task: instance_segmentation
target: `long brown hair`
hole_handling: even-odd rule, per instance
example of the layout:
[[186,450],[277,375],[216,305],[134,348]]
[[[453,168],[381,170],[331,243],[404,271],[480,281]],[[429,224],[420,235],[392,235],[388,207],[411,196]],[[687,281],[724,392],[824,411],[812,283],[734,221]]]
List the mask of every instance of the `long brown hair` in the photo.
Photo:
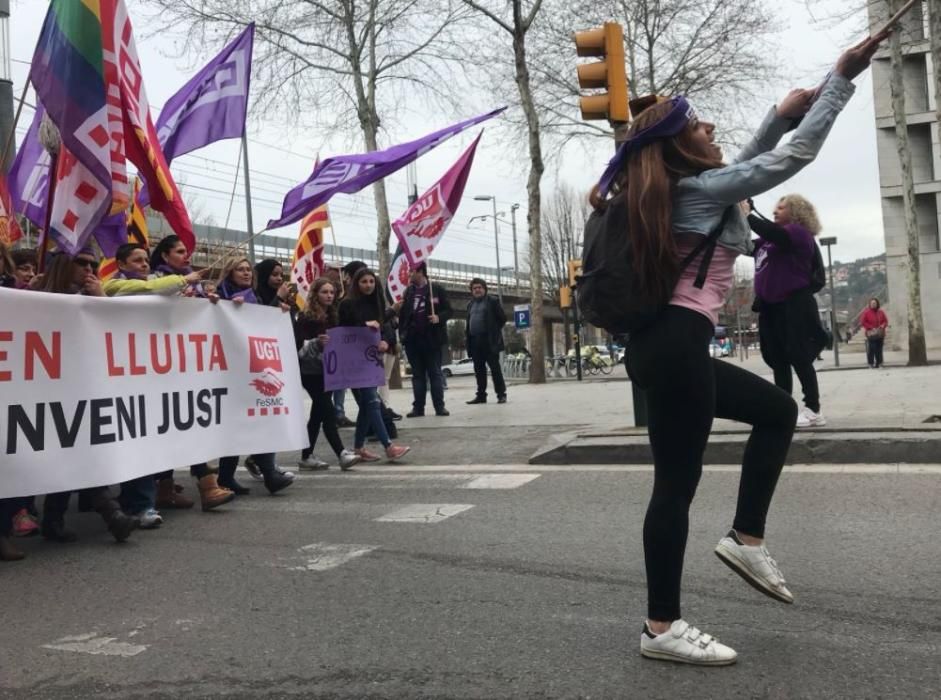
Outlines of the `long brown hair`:
[[319,292],[324,286],[328,284],[334,288],[335,295],[337,292],[337,286],[331,279],[324,277],[316,279],[312,286],[306,299],[306,308],[301,312],[301,316],[319,322],[323,322],[328,328],[338,326],[338,314],[336,302],[328,307],[324,307],[319,300]]
[[[678,180],[724,165],[719,158],[710,158],[696,153],[692,137],[695,122],[691,122],[681,134],[652,142],[629,157],[612,190],[616,196],[625,196],[628,213],[628,223],[635,271],[640,287],[648,292],[652,299],[667,301],[672,294],[679,263],[672,225],[673,194]],[[628,138],[664,118],[673,107],[668,101],[651,106],[636,116],[628,133]],[[604,204],[595,187],[591,196],[592,205],[600,209]]]
[[71,256],[60,250],[52,254],[42,278],[41,282],[38,286],[39,291],[54,293],[75,294],[78,290],[74,282],[75,271]]
[[[355,301],[362,299],[367,300],[371,300],[375,305],[376,314],[374,319],[382,323],[385,311],[385,305],[382,291],[380,287],[378,276],[368,267],[364,267],[357,271],[354,275],[347,291],[346,298]],[[373,276],[376,282],[374,289],[371,295],[365,295],[360,291],[359,284],[360,280],[367,276]]]

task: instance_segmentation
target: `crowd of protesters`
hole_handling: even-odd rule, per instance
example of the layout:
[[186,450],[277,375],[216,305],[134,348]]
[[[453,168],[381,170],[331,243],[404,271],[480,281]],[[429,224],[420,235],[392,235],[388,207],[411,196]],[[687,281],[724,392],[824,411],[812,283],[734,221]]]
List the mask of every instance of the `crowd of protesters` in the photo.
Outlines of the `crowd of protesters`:
[[[137,243],[123,244],[116,253],[117,273],[105,282],[99,278],[99,253],[90,246],[73,255],[57,252],[46,255],[41,273],[36,250],[0,248],[0,286],[25,291],[105,297],[148,295],[197,298],[213,304],[258,304],[275,307],[292,318],[302,384],[312,403],[307,425],[309,444],[297,465],[301,470],[325,470],[331,465],[312,454],[322,430],[343,472],[362,462],[375,462],[384,458],[366,447],[369,438],[381,443],[387,461],[402,459],[411,447],[397,443],[395,422],[403,417],[389,406],[389,395],[384,386],[351,389],[358,411],[355,421],[346,418],[345,391],[326,391],[322,358],[329,337],[326,331],[336,326],[367,326],[380,332],[379,352],[383,354],[387,382],[399,350],[399,319],[401,314],[405,349],[421,377],[414,382],[413,416],[422,416],[429,383],[436,415],[446,415],[441,380],[441,348],[451,310],[443,289],[429,285],[424,265],[414,272],[405,305],[388,303],[376,273],[360,260],[327,269],[298,304],[297,288],[287,280],[283,264],[270,258],[253,265],[247,257],[232,256],[219,271],[211,268],[197,271],[190,266],[189,253],[179,238],[170,234],[152,249]],[[274,452],[248,455],[220,455],[215,470],[206,462],[190,466],[197,493],[191,499],[185,484],[176,482],[173,469],[114,485],[102,485],[78,492],[78,511],[98,511],[108,531],[119,543],[129,538],[135,530],[160,528],[167,511],[193,508],[198,500],[203,511],[211,511],[252,492],[235,478],[239,462],[271,495],[292,486],[296,475],[278,467]],[[67,524],[66,517],[72,493],[45,494],[41,509],[36,496],[0,499],[0,561],[17,561],[26,555],[15,545],[15,538],[36,535],[57,543],[75,542],[77,535]],[[339,427],[355,427],[352,446],[345,445]]]

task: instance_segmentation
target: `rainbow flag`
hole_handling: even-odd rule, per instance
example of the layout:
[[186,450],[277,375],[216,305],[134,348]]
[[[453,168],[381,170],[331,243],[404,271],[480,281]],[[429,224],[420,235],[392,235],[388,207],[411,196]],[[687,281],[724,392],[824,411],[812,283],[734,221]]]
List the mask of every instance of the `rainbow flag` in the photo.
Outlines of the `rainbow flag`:
[[29,76],[49,117],[60,131],[63,146],[57,162],[49,234],[67,251],[73,253],[82,247],[105,216],[125,210],[130,202],[130,184],[126,163],[131,160],[150,189],[152,206],[163,213],[173,229],[191,249],[195,244],[191,223],[163,155],[150,114],[131,24],[123,0],[51,0],[33,58]]
[[306,304],[307,296],[315,280],[323,275],[324,269],[324,229],[331,227],[327,206],[323,205],[307,215],[302,221],[291,270],[291,282],[297,285],[298,290],[297,299],[298,307],[303,308]]

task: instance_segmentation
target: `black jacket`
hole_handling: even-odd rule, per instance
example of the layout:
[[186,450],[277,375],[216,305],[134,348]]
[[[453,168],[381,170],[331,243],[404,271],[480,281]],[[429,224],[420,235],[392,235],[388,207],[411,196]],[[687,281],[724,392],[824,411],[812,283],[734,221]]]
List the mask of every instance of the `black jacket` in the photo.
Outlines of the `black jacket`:
[[338,312],[340,326],[363,326],[368,321],[376,321],[380,324],[381,339],[385,341],[390,347],[394,347],[396,342],[395,330],[391,322],[387,317],[384,310],[378,306],[373,298],[361,297],[357,299],[346,298],[341,301]]
[[[497,297],[487,294],[485,298],[487,306],[486,317],[487,334],[490,352],[499,353],[505,349],[502,330],[507,321],[505,312]],[[473,298],[467,305],[466,341],[467,356],[472,356],[472,347],[470,331],[471,324],[470,319],[471,307],[474,302]]]
[[[426,288],[430,290],[434,303],[435,314],[439,317],[439,324],[428,324],[425,331],[426,339],[437,345],[442,346],[448,343],[447,330],[447,322],[454,314],[445,288],[436,284],[430,283]],[[416,337],[417,333],[414,327],[413,307],[417,289],[414,285],[410,284],[405,292],[401,309],[399,313],[399,332],[403,343],[420,340]],[[430,305],[426,310],[431,313]]]

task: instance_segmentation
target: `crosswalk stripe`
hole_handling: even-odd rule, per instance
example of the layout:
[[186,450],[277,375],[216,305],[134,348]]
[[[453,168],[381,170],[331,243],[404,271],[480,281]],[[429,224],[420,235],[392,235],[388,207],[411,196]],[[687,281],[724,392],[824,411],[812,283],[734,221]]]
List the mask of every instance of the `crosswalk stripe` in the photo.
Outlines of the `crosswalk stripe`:
[[467,504],[411,504],[375,519],[378,522],[414,523],[419,524],[434,524],[475,507]]

